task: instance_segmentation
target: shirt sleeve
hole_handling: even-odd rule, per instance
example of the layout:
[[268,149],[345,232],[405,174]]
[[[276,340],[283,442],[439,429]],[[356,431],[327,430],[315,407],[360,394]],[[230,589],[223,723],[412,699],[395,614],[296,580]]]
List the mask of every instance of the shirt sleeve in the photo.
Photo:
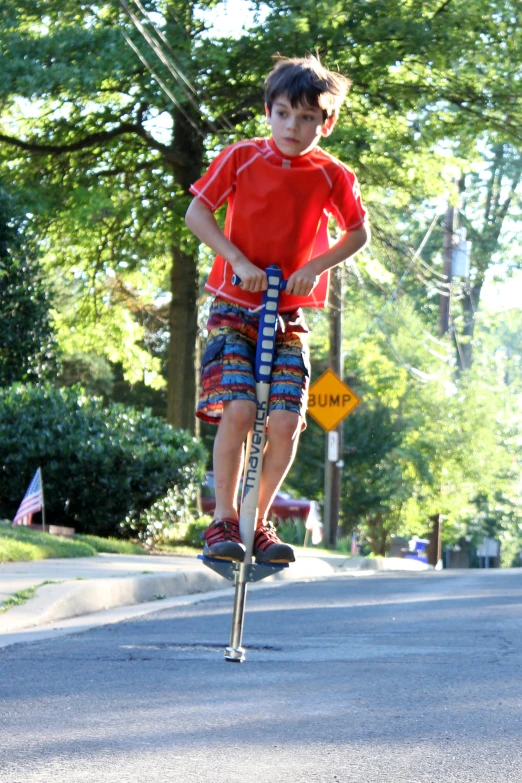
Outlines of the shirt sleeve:
[[223,150],[211,163],[209,167],[205,173],[201,178],[191,185],[189,189],[192,194],[203,202],[214,212],[224,203],[229,193],[234,189],[237,173],[237,164],[235,152],[235,145],[231,145]]
[[326,208],[334,217],[342,231],[351,231],[361,227],[365,222],[367,218],[367,212],[362,202],[358,181],[354,173],[346,167],[340,165]]

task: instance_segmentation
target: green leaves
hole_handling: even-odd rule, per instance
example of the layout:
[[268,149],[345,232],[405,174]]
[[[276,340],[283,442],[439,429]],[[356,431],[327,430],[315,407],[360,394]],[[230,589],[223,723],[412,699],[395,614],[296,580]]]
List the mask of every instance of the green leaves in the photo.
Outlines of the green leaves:
[[18,385],[10,389],[0,390],[0,517],[12,518],[26,491],[28,482],[38,467],[42,467],[48,523],[74,527],[79,532],[107,536],[121,534],[120,524],[129,513],[138,515],[172,487],[183,496],[202,475],[204,468],[204,452],[200,444],[186,432],[175,430],[146,411],[140,413],[116,403],[105,409],[99,400],[85,398],[75,389],[63,390]]
[[8,199],[6,194],[0,187],[0,386],[7,386],[17,381],[36,381],[51,377],[57,371],[56,346],[50,319],[50,309],[49,294],[39,262],[26,252],[21,243],[22,239],[16,228],[17,222],[12,201]]

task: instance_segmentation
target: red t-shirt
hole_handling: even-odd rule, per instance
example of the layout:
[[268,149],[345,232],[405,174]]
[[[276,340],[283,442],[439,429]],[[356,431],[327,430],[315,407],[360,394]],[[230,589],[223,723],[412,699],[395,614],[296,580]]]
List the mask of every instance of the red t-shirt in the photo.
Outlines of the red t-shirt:
[[[363,225],[366,215],[360,196],[357,179],[352,170],[319,147],[302,156],[288,157],[279,151],[273,139],[255,139],[235,143],[226,148],[213,160],[205,174],[189,190],[214,212],[227,200],[228,204],[225,223],[225,235],[252,263],[263,269],[272,264],[280,265],[285,279],[313,258],[327,251],[329,247],[328,218],[332,214],[342,231],[355,230]],[[260,306],[262,295],[246,292],[231,283],[233,270],[224,258],[217,254],[205,289],[230,301],[252,308]],[[327,301],[329,274],[325,271],[310,296],[300,297],[281,293],[280,311],[290,311],[302,306],[324,307]]]

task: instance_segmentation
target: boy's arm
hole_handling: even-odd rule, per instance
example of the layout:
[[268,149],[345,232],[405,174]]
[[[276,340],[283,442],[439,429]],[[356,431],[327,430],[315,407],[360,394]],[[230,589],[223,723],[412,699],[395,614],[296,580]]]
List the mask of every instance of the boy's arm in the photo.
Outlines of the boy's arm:
[[226,260],[241,280],[241,288],[252,293],[260,292],[267,289],[268,285],[266,273],[248,260],[234,244],[230,242],[223,232],[210,209],[198,198],[194,198],[187,211],[185,218],[186,225],[197,238]]
[[286,289],[286,293],[298,296],[308,296],[318,282],[319,277],[322,273],[354,255],[366,245],[370,238],[369,226],[365,224],[359,228],[345,233],[338,242],[333,245],[327,252],[313,259],[290,276]]

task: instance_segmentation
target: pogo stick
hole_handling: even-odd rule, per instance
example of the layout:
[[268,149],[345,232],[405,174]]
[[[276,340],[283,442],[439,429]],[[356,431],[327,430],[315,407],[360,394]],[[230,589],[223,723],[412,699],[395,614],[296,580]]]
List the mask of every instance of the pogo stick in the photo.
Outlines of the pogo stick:
[[[278,310],[280,293],[286,286],[280,268],[274,265],[266,269],[268,288],[263,294],[255,361],[255,372],[257,407],[254,425],[247,439],[239,522],[241,538],[246,550],[243,563],[233,562],[199,556],[204,564],[235,583],[235,591],[230,642],[225,651],[225,660],[232,662],[244,662],[246,650],[242,645],[243,626],[248,582],[256,582],[285,568],[287,564],[252,564],[253,548],[257,517],[264,448],[266,436],[266,423],[278,321]],[[233,284],[240,284],[238,277],[233,276]]]

